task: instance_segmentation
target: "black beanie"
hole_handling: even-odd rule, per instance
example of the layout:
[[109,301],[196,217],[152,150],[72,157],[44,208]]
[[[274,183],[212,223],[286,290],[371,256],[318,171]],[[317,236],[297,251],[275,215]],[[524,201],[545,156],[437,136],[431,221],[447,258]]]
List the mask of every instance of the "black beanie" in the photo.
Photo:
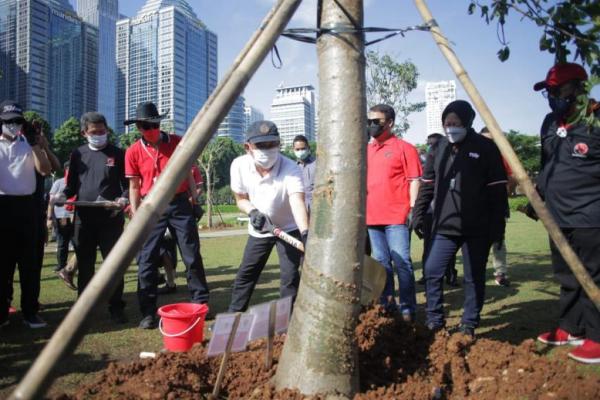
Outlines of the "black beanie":
[[442,125],[446,117],[450,113],[454,113],[458,116],[462,123],[465,128],[471,128],[475,117],[475,112],[471,106],[467,101],[461,100],[457,100],[448,104],[444,110],[442,114]]

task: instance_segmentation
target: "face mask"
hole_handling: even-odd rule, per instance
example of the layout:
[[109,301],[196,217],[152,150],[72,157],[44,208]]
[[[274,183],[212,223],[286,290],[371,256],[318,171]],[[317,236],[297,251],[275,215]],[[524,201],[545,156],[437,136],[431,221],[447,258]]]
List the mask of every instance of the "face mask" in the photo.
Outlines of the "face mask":
[[367,129],[370,136],[374,138],[376,138],[380,136],[384,131],[384,127],[380,125],[376,124],[370,124]]
[[15,123],[11,123],[9,124],[3,124],[2,127],[2,133],[6,136],[11,140],[14,140],[18,135],[22,133],[22,124]]
[[562,98],[552,97],[548,98],[549,105],[554,114],[558,117],[562,117],[570,111],[572,105],[575,100],[573,97]]
[[302,149],[304,150],[295,150],[294,153],[296,158],[300,160],[305,160],[310,154],[310,152],[306,149]]
[[143,129],[142,134],[145,140],[153,144],[157,142],[159,140],[160,136],[160,130],[161,129],[157,128],[156,129],[144,130]]
[[275,148],[260,150],[262,149],[253,149],[252,154],[256,165],[264,169],[270,169],[275,163],[278,159],[279,155],[279,148],[275,147]]
[[466,128],[462,127],[449,127],[447,128],[446,129],[446,134],[449,142],[452,143],[457,143],[461,142],[465,139],[467,132]]
[[101,135],[88,135],[87,138],[89,146],[94,150],[98,150],[102,148],[106,145],[107,141],[107,134],[105,133]]

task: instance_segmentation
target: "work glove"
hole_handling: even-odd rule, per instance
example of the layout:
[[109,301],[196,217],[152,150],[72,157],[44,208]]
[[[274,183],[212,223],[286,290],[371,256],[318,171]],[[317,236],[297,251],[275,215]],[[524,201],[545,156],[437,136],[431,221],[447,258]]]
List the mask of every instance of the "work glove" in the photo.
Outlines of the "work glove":
[[249,214],[250,219],[250,223],[257,232],[262,233],[266,233],[269,229],[272,224],[268,216],[264,214],[257,209],[253,209]]

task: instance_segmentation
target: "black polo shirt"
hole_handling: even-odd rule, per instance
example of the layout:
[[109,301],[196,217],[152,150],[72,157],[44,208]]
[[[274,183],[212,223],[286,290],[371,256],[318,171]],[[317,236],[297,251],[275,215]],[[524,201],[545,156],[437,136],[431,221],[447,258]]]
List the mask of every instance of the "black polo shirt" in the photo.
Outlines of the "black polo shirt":
[[[84,201],[96,201],[100,198],[113,201],[120,197],[127,197],[128,187],[128,181],[125,177],[124,166],[124,158],[125,154],[123,150],[111,144],[100,150],[94,151],[86,144],[71,152],[70,165],[64,192],[68,198],[77,195],[77,200]],[[80,207],[77,211],[78,215],[87,215],[99,217],[107,217],[112,214],[112,210]]]
[[[541,132],[542,158],[541,170],[537,180],[538,189],[546,201],[546,205],[560,227],[565,228],[600,228],[600,128],[594,128],[581,124],[574,125],[562,124],[552,114],[548,114],[543,122]],[[594,113],[600,119],[600,108]]]
[[427,186],[434,185],[429,198],[420,198],[417,212],[424,212],[433,198],[433,232],[455,236],[490,234],[492,224],[503,224],[507,205],[506,189],[507,178],[500,153],[493,141],[476,133],[471,128],[463,142],[451,145],[446,138],[441,138],[428,154],[422,179],[423,190],[427,193]]

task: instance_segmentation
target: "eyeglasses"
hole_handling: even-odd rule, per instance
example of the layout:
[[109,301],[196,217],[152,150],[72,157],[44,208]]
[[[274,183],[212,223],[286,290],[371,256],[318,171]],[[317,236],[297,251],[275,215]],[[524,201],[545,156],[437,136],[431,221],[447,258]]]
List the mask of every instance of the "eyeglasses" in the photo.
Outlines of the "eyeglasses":
[[385,123],[386,122],[385,119],[367,119],[367,124],[368,126],[375,125],[383,126]]
[[160,124],[156,123],[146,122],[137,122],[136,126],[137,125],[139,129],[144,130],[149,130],[156,129],[160,127]]
[[278,147],[279,147],[280,143],[276,141],[271,141],[269,142],[263,142],[255,143],[254,146],[258,149],[264,150],[273,148]]

